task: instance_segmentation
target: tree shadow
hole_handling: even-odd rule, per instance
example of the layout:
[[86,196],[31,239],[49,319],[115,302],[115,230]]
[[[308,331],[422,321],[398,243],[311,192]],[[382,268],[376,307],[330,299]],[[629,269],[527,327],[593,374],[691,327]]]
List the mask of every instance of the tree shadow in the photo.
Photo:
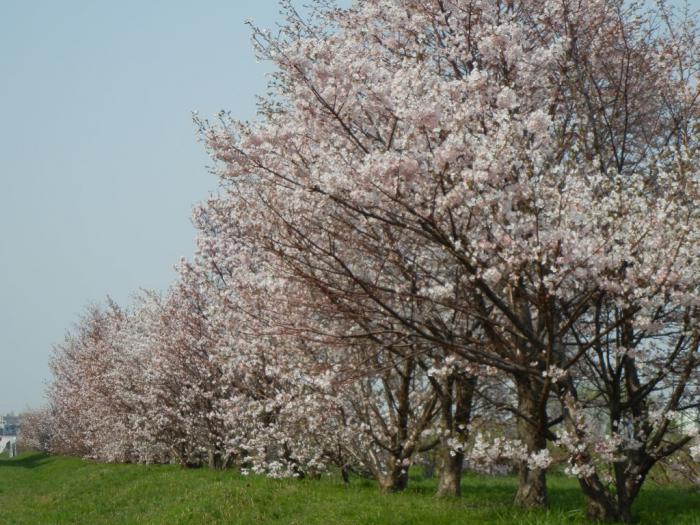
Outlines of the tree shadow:
[[37,468],[49,462],[50,458],[48,454],[42,453],[32,453],[30,454],[23,454],[14,458],[0,458],[0,469],[7,467],[17,467],[29,469]]
[[656,487],[651,484],[642,491],[632,508],[633,514],[644,523],[674,523],[681,520],[695,519],[700,515],[700,500],[697,487],[670,486]]

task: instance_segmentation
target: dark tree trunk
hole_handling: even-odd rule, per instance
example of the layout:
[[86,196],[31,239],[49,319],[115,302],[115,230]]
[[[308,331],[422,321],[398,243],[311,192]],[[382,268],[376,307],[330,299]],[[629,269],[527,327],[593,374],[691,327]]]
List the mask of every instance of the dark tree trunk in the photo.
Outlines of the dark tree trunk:
[[[392,456],[388,464],[388,473],[378,475],[378,479],[382,492],[395,492],[402,491],[407,487],[408,479],[408,466],[404,464],[404,460],[410,458],[413,451],[405,449],[409,436],[409,418],[411,409],[410,398],[411,381],[415,370],[415,359],[409,358],[405,363],[401,375],[401,381],[396,393],[396,414],[397,430],[392,439]],[[392,387],[386,386],[387,391]]]
[[224,453],[220,451],[214,450],[210,450],[208,453],[208,464],[209,468],[217,470],[222,470],[227,468],[229,462]]
[[379,478],[380,488],[382,492],[399,492],[406,489],[408,482],[408,469],[401,465],[401,460],[397,460],[392,463],[389,473]]
[[[529,377],[516,378],[518,394],[518,410],[520,414],[517,426],[519,439],[526,445],[528,455],[546,449],[546,405],[542,400],[543,393],[540,384],[534,381]],[[538,468],[530,468],[527,461],[521,461],[519,467],[519,486],[514,499],[514,505],[529,508],[540,508],[547,506],[546,470]]]
[[617,498],[612,494],[606,488],[595,475],[591,477],[578,480],[586,497],[587,505],[587,514],[588,518],[595,521],[608,522],[617,522],[632,523],[631,505],[632,501],[623,494],[618,494]]
[[[464,459],[464,453],[452,450],[449,441],[449,436],[454,436],[462,443],[466,443],[468,436],[468,426],[470,422],[474,394],[477,382],[476,378],[469,376],[464,377],[460,376],[452,379],[448,379],[446,387],[443,391],[441,412],[443,427],[450,432],[443,434],[440,450],[440,474],[436,496],[441,497],[457,497],[461,495],[461,482]],[[452,393],[454,389],[454,398]]]
[[587,517],[594,521],[617,523],[617,522],[628,523],[632,523],[631,507],[628,505],[621,507],[610,502],[607,498],[595,499],[589,497],[587,500]]
[[289,448],[287,444],[284,444],[281,457],[288,463],[290,468],[294,475],[298,479],[305,479],[308,474],[302,467],[299,463],[297,459],[293,458],[291,449]]

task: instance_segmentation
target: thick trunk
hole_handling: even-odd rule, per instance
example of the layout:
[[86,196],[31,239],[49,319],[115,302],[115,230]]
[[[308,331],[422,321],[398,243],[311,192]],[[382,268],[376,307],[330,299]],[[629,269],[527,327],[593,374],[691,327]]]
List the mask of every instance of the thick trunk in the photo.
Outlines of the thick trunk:
[[520,466],[519,485],[514,500],[514,505],[527,508],[540,508],[547,506],[547,492],[545,471],[542,469],[531,469],[527,466],[527,462],[522,462]]
[[582,480],[581,485],[586,496],[587,504],[587,514],[588,518],[594,521],[632,523],[631,502],[624,500],[625,499],[615,501],[612,496],[605,491],[592,490],[584,485],[586,481]]
[[441,456],[440,473],[436,497],[457,497],[461,495],[461,482],[464,454],[451,451],[448,446],[443,445],[440,450]]
[[379,478],[380,489],[384,492],[399,492],[406,489],[408,481],[408,469],[402,466],[401,465],[401,461],[395,461],[393,465],[390,468],[389,472]]
[[[545,404],[541,402],[542,393],[539,384],[532,381],[529,377],[516,379],[518,394],[518,408],[520,415],[517,426],[519,439],[526,445],[528,456],[546,449],[546,412],[544,408]],[[545,507],[547,503],[546,473],[544,469],[530,467],[527,460],[519,462],[519,486],[514,499],[514,504],[521,507],[534,508]]]
[[617,523],[632,523],[631,507],[627,506],[623,507],[606,505],[602,502],[589,499],[587,501],[587,514],[588,518],[594,521]]
[[654,462],[648,459],[646,465],[639,467],[631,466],[625,462],[615,464],[616,475],[615,490],[612,490],[601,481],[597,474],[578,480],[587,500],[587,511],[589,519],[610,522],[632,523],[632,505],[636,498],[649,470]]

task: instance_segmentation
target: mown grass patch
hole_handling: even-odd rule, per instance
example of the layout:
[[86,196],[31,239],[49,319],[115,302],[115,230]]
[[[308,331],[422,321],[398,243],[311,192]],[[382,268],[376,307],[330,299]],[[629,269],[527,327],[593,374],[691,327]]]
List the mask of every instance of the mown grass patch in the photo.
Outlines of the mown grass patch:
[[[584,501],[574,480],[553,475],[548,480],[552,507],[548,511],[526,512],[509,507],[516,484],[515,478],[466,475],[463,482],[463,498],[437,501],[433,495],[436,481],[412,474],[408,490],[401,494],[380,494],[371,481],[355,479],[348,488],[332,475],[318,480],[275,480],[255,476],[245,477],[233,471],[187,470],[172,465],[158,466],[101,464],[73,458],[51,457],[39,454],[26,454],[14,459],[0,459],[0,523],[5,524],[262,524],[296,524],[301,525],[356,524],[437,525],[441,524],[550,525],[585,523]],[[650,482],[634,508],[639,523],[666,525],[700,525],[700,495],[695,489],[675,486],[660,487]]]

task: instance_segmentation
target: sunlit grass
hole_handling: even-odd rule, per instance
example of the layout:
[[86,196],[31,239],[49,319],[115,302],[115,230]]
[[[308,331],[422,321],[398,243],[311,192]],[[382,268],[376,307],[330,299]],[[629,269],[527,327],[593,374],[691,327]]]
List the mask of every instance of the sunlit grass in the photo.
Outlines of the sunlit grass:
[[[433,496],[435,481],[413,474],[409,490],[401,494],[380,494],[372,482],[356,478],[347,489],[337,478],[331,476],[316,480],[274,480],[258,477],[244,477],[232,471],[186,470],[173,466],[116,465],[94,463],[72,458],[50,457],[38,454],[27,454],[14,459],[0,459],[0,524],[300,524],[564,524],[585,523],[584,501],[574,480],[550,475],[549,487],[552,504],[548,512],[522,512],[509,506],[516,483],[515,478],[467,475],[463,483],[463,498],[437,501]],[[658,487],[650,483],[634,508],[640,523],[671,525],[700,524],[700,495],[690,488]]]

